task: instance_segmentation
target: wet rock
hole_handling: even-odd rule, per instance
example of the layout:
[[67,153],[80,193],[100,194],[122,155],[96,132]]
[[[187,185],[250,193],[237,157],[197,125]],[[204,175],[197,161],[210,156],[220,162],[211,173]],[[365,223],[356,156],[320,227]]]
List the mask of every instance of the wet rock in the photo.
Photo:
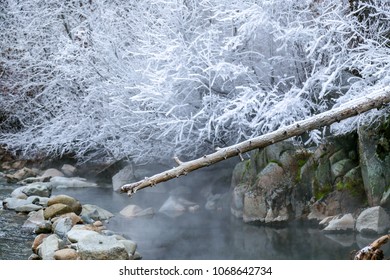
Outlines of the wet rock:
[[72,212],[72,209],[67,205],[59,203],[47,207],[44,211],[44,216],[46,220],[48,220],[54,217],[64,214]]
[[323,229],[324,231],[329,232],[351,231],[353,231],[355,227],[355,221],[352,215],[353,214],[346,214],[341,217],[342,218],[336,217],[330,221],[329,222],[328,226]]
[[98,206],[90,204],[84,204],[82,207],[81,217],[87,217],[96,221],[97,220],[106,220],[114,216],[112,213]]
[[115,191],[119,191],[121,186],[134,180],[135,178],[133,165],[130,164],[126,166],[112,177],[112,183],[114,192]]
[[350,159],[343,159],[331,165],[331,171],[333,178],[333,180],[335,180],[340,177],[344,176],[348,171],[356,167],[356,166],[355,162]]
[[87,236],[83,238],[78,241],[78,252],[81,260],[128,260],[129,256],[124,245],[119,241],[114,238],[116,237],[99,235],[97,236]]
[[58,195],[50,198],[47,205],[49,206],[60,203],[63,204],[68,205],[76,215],[79,215],[80,214],[82,210],[82,206],[80,202],[74,198],[67,195]]
[[364,210],[358,217],[356,223],[356,227],[357,231],[363,234],[385,234],[390,227],[390,217],[382,207],[376,206],[377,207],[372,207]]
[[28,196],[35,196],[46,197],[50,197],[52,189],[50,185],[47,183],[32,183],[32,184],[25,186],[22,192],[26,194]]
[[68,164],[64,164],[61,168],[61,170],[66,176],[70,177],[74,176],[75,172],[76,172],[76,168],[72,165]]
[[66,249],[62,249],[55,252],[53,257],[54,257],[55,260],[77,260],[78,258],[78,254],[76,250],[69,248],[64,248]]
[[97,184],[92,182],[88,182],[86,179],[77,177],[68,178],[64,177],[52,177],[50,180],[51,185],[55,188],[78,188],[93,187],[97,187]]
[[43,240],[42,244],[38,247],[38,255],[44,260],[54,260],[54,252],[60,249],[60,239],[55,234],[51,234]]
[[119,212],[121,215],[127,218],[143,217],[148,216],[152,216],[154,215],[154,211],[153,208],[142,209],[142,208],[136,205],[128,205]]

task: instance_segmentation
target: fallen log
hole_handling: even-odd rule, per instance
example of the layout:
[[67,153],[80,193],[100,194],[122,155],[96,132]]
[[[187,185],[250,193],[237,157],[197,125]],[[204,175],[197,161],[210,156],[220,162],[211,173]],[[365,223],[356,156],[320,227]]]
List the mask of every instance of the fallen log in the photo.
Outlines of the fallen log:
[[145,178],[137,182],[123,185],[120,192],[126,192],[130,196],[138,190],[155,185],[162,182],[181,176],[198,169],[203,168],[232,157],[239,156],[242,160],[242,154],[251,150],[262,148],[289,138],[300,135],[308,131],[330,125],[331,124],[368,111],[375,108],[379,109],[386,104],[390,102],[390,87],[386,87],[382,89],[365,96],[349,102],[341,106],[308,118],[290,125],[280,128],[275,131],[244,141],[234,145],[219,149],[215,152],[194,160],[183,162],[176,157],[174,158],[178,166],[150,177]]
[[356,253],[354,257],[354,260],[383,260],[384,258],[384,252],[379,248],[390,240],[390,234],[387,234],[377,239],[369,245],[363,248],[357,252]]

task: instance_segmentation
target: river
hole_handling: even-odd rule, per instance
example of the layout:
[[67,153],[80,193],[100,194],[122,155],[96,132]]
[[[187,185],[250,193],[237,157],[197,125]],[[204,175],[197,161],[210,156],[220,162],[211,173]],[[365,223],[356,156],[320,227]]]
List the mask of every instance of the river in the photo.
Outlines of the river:
[[[101,188],[70,189],[62,189],[54,190],[52,194],[66,194],[79,199],[81,203],[95,204],[110,211],[116,215],[107,222],[107,228],[134,240],[138,245],[138,250],[144,259],[228,259],[309,260],[313,259],[322,260],[332,260],[349,259],[351,251],[361,248],[371,242],[374,238],[365,238],[355,233],[333,234],[326,234],[322,231],[304,224],[294,224],[281,228],[247,224],[238,219],[231,216],[228,210],[216,211],[200,210],[194,213],[186,213],[178,217],[170,217],[157,211],[166,198],[167,194],[156,192],[138,192],[134,197],[130,198],[123,194],[115,193],[109,188]],[[7,210],[0,210],[0,259],[27,259],[31,252],[31,246],[34,236],[21,230],[22,225],[26,217]],[[157,212],[153,217],[128,219],[120,216],[119,211],[129,204],[136,204],[143,208],[153,207]],[[0,189],[0,199],[6,197],[12,191],[13,186],[2,185]]]

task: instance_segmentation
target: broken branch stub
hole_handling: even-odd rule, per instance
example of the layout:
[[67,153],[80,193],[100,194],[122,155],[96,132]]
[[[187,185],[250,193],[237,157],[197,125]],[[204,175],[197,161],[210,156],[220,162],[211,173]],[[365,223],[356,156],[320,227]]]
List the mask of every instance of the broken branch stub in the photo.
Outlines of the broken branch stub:
[[126,184],[121,187],[121,192],[127,192],[129,196],[133,194],[138,190],[155,185],[159,183],[173,179],[198,169],[206,167],[231,157],[238,156],[244,153],[255,149],[262,148],[289,138],[300,135],[308,131],[330,125],[335,122],[338,122],[347,118],[361,114],[375,108],[380,108],[390,102],[390,86],[383,89],[344,104],[343,106],[315,115],[306,119],[278,129],[277,130],[224,148],[220,148],[215,152],[197,159],[185,162],[180,161],[177,157],[174,158],[178,165],[177,167],[171,169],[134,183]]

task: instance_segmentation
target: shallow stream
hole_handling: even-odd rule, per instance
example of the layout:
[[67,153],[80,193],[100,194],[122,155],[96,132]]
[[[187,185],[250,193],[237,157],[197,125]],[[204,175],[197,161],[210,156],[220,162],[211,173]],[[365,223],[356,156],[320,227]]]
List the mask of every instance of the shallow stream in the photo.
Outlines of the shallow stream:
[[[325,234],[321,230],[298,224],[282,228],[276,228],[246,224],[240,220],[231,216],[228,211],[214,211],[200,210],[194,213],[186,213],[178,217],[170,217],[157,211],[167,197],[165,193],[139,191],[134,197],[130,198],[123,194],[115,193],[109,188],[87,188],[82,189],[64,189],[54,190],[52,194],[67,194],[78,199],[84,204],[88,203],[97,205],[112,212],[115,216],[108,221],[107,228],[134,240],[138,245],[138,250],[145,259],[267,259],[271,260],[284,259],[306,260],[315,259],[332,260],[349,259],[351,251],[361,248],[375,239],[362,237],[353,233],[343,234]],[[26,217],[19,215],[12,211],[0,210],[0,259],[27,259],[31,252],[31,245],[34,235],[22,232],[21,227]],[[128,219],[120,216],[119,211],[129,204],[136,204],[143,208],[152,207],[158,212],[152,217]],[[8,195],[12,191],[12,187],[2,186],[0,190],[0,200]],[[386,246],[385,255],[388,250]]]

